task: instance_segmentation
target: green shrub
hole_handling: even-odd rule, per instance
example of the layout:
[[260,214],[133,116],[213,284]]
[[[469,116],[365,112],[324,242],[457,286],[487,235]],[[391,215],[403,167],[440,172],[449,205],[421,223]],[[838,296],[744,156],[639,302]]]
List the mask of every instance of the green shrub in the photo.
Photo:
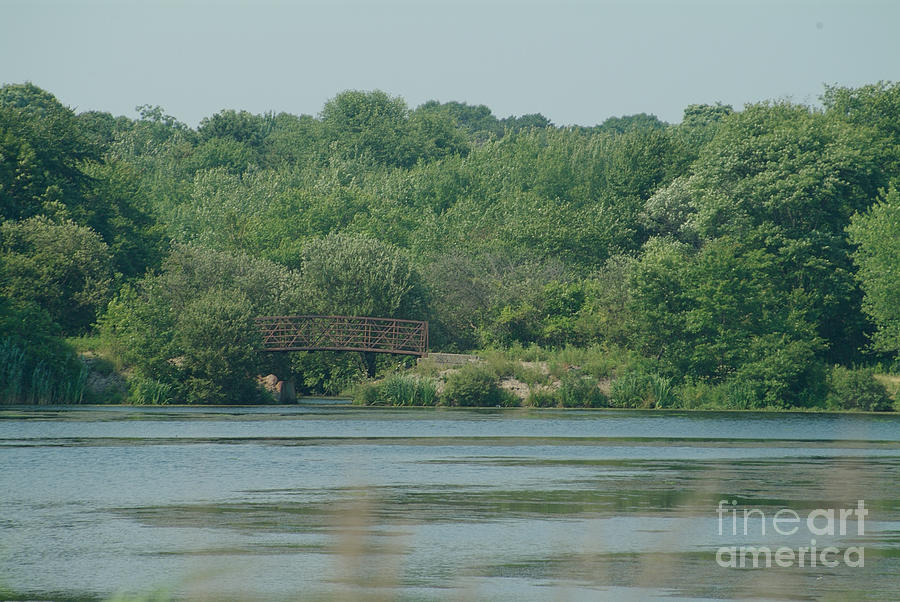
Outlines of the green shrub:
[[139,405],[164,405],[173,402],[173,386],[154,379],[137,376],[129,382],[129,390],[127,399],[128,403]]
[[378,398],[380,402],[390,405],[401,406],[413,406],[434,405],[437,397],[437,386],[434,380],[429,378],[423,378],[410,374],[397,374],[387,378],[378,386]]
[[416,385],[416,378],[405,375],[392,375],[385,380],[380,386],[381,392],[381,397],[390,405],[414,405],[415,401]]
[[677,397],[673,386],[670,379],[665,378],[657,374],[652,374],[650,377],[650,391],[655,407],[660,408],[672,407],[677,405]]
[[713,384],[705,380],[695,381],[689,381],[677,388],[674,392],[677,407],[687,409],[742,410],[761,409],[765,407],[762,396],[758,388],[754,383],[738,377],[734,377],[723,383]]
[[547,361],[552,353],[534,343],[527,347],[523,347],[520,342],[515,342],[504,352],[508,358],[513,360],[528,361],[532,362],[537,361]]
[[300,376],[299,389],[306,395],[338,395],[343,391],[366,378],[366,370],[360,354],[356,353],[336,352],[303,352],[291,354],[291,371]]
[[520,362],[510,359],[505,352],[493,349],[489,349],[479,353],[479,357],[483,360],[488,370],[498,377],[511,376],[515,376],[516,368],[520,366]]
[[567,347],[554,353],[548,363],[551,374],[562,381],[570,370],[575,369],[598,380],[611,378],[614,374],[624,372],[636,367],[639,358],[632,352],[614,347],[608,348],[597,344],[587,348]]
[[828,377],[828,386],[827,403],[828,407],[836,409],[871,411],[891,411],[893,407],[891,400],[884,386],[875,379],[873,369],[850,369],[840,366],[834,366]]
[[436,380],[429,378],[420,378],[418,381],[419,390],[418,391],[418,395],[423,405],[429,406],[437,404],[438,399],[438,384]]
[[524,404],[531,407],[543,408],[552,407],[559,407],[560,403],[558,392],[544,387],[531,388]]
[[900,396],[900,375],[897,375],[896,371],[891,374],[886,374],[881,371],[876,370],[876,378],[881,384],[885,386],[889,396],[896,401]]
[[610,407],[630,408],[635,407],[646,407],[646,394],[647,384],[646,375],[638,372],[627,372],[612,382],[610,400]]
[[434,379],[411,374],[394,374],[378,383],[361,383],[354,388],[353,399],[355,403],[363,405],[420,406],[430,406],[435,405],[438,396],[437,391],[437,384]]
[[429,377],[437,377],[440,371],[437,363],[429,355],[421,358],[416,362],[415,367],[416,372],[422,376]]
[[45,404],[52,403],[53,399],[53,375],[50,369],[43,362],[39,362],[32,371],[30,382],[30,394],[28,398],[28,403],[33,404]]
[[368,382],[362,382],[356,384],[353,388],[352,399],[354,404],[363,405],[377,405],[379,402],[379,390],[376,384]]
[[[793,341],[787,340],[783,342],[768,341],[759,345],[770,346],[759,352],[759,359],[745,363],[736,370],[726,383],[733,381],[744,383],[754,391],[753,395],[742,395],[736,390],[734,399],[728,402],[730,407],[741,409],[750,409],[808,407],[819,405],[827,393],[826,374],[823,363],[816,359],[813,348],[809,341]],[[738,406],[731,405],[738,402]]]
[[500,388],[498,384],[496,375],[484,366],[469,364],[448,375],[442,396],[442,400],[446,405],[464,407],[478,407],[518,405],[518,400],[513,400],[513,394]]
[[656,373],[645,372],[638,370],[630,370],[617,379],[613,381],[609,401],[610,407],[633,408],[655,408],[672,407],[678,405],[678,400],[675,389],[670,380]]
[[562,380],[558,395],[562,407],[608,407],[609,401],[599,388],[597,379],[591,376],[574,373],[566,375]]
[[499,398],[494,406],[501,407],[520,407],[522,404],[522,399],[517,395],[511,391],[501,388],[499,390]]
[[89,370],[87,364],[81,363],[78,369],[67,378],[58,383],[57,388],[59,399],[75,403],[83,402],[86,389]]
[[762,403],[762,398],[757,389],[751,382],[738,378],[734,378],[720,386],[724,398],[723,400],[726,408],[741,410],[753,409],[761,407]]
[[679,386],[677,392],[677,397],[679,401],[679,407],[686,409],[718,409],[726,406],[726,398],[723,390],[721,386],[712,385],[705,381],[690,380]]

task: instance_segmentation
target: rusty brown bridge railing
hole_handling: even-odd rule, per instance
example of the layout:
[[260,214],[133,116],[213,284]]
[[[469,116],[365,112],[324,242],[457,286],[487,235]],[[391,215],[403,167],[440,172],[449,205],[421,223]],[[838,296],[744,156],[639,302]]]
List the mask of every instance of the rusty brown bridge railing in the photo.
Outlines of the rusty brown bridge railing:
[[263,351],[354,351],[425,356],[428,348],[428,322],[388,318],[348,316],[298,315],[294,316],[265,316],[254,319],[262,334]]

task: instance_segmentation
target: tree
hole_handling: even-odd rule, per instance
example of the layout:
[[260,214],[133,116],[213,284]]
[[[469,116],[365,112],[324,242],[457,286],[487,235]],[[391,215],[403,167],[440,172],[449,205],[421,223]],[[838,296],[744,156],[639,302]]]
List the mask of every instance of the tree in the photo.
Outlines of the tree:
[[501,124],[505,127],[507,131],[514,133],[530,129],[542,129],[552,127],[552,122],[547,118],[539,113],[534,113],[517,116],[509,116],[500,120]]
[[321,115],[326,139],[334,142],[336,152],[345,158],[355,158],[369,157],[379,163],[390,165],[402,165],[406,159],[403,146],[409,111],[405,101],[398,97],[390,97],[384,92],[375,90],[371,92],[357,91],[346,91],[329,100],[322,110]]
[[685,314],[690,308],[690,298],[687,290],[685,272],[690,260],[690,247],[670,239],[652,237],[644,246],[640,260],[632,265],[628,275],[628,287],[629,291],[626,314],[632,321],[629,338],[631,346],[643,355],[659,359],[664,358],[682,374],[688,371],[687,359],[690,341],[686,331]]
[[117,137],[126,128],[121,118],[115,119],[107,114],[84,114],[77,117],[50,94],[30,84],[0,87],[0,218],[20,220],[41,214],[62,220],[70,219],[97,232],[112,250],[117,270],[129,277],[140,273],[160,260],[160,232],[156,229],[140,185],[141,175],[124,163],[101,155],[101,145]]
[[197,129],[199,140],[203,142],[216,138],[222,138],[245,144],[254,149],[259,149],[262,145],[265,138],[272,129],[275,123],[274,115],[270,114],[262,115],[254,115],[246,111],[229,110],[221,111],[211,117],[207,117],[202,119]]
[[784,291],[777,259],[756,241],[742,241],[727,235],[706,243],[696,254],[689,246],[671,240],[652,239],[647,243],[643,257],[634,266],[630,282],[629,317],[632,321],[631,342],[641,353],[654,357],[675,376],[719,384],[730,382],[740,383],[751,391],[755,404],[765,406],[809,405],[816,402],[824,384],[824,372],[818,357],[823,345],[805,311],[809,306],[801,291]]
[[[188,198],[171,212],[167,219],[171,237],[186,243],[196,243],[220,251],[239,252],[258,256],[264,254],[267,246],[278,246],[278,227],[284,228],[285,215],[296,214],[299,208],[285,204],[291,190],[287,181],[279,174],[270,170],[252,171],[242,174],[236,174],[224,168],[197,171],[193,178]],[[293,236],[304,232],[298,228],[291,231]]]
[[273,118],[272,127],[265,139],[263,148],[265,164],[273,167],[281,165],[305,166],[321,160],[324,149],[322,144],[323,126],[321,122],[309,115],[296,116],[285,113],[280,113]]
[[223,167],[232,173],[241,173],[251,167],[259,166],[264,147],[264,141],[275,126],[275,116],[271,114],[261,115],[254,115],[246,111],[224,110],[201,121],[197,131],[199,143],[190,162],[194,170]]
[[152,274],[121,290],[100,321],[101,336],[111,348],[143,378],[157,380],[174,388],[177,399],[193,403],[237,403],[260,400],[254,377],[263,369],[287,375],[287,358],[259,355],[259,334],[251,318],[261,315],[297,313],[299,280],[294,272],[271,262],[242,255],[213,251],[197,246],[175,245],[158,274]]
[[894,163],[889,169],[896,172],[897,164],[900,160],[900,82],[880,82],[855,89],[828,85],[822,99],[828,113],[855,125],[865,127],[872,136],[886,140],[894,148]]
[[551,347],[582,344],[586,342],[578,338],[578,316],[584,307],[585,299],[585,286],[578,282],[568,282],[552,281],[541,286],[537,286],[530,290],[526,296],[515,304],[505,304],[484,331],[485,343],[506,346],[516,343],[527,345],[534,343]]
[[[390,244],[361,235],[333,234],[310,240],[303,249],[300,271],[301,284],[305,313],[415,319],[426,319],[428,310],[425,290],[418,275],[403,252]],[[343,375],[354,370],[344,359],[326,356],[317,358],[314,362],[304,361],[304,370],[319,373],[321,382],[341,381]],[[375,377],[376,361],[374,353],[365,353],[364,357],[369,377]]]
[[684,109],[682,122],[674,127],[673,136],[682,151],[687,166],[697,159],[702,148],[713,139],[720,124],[730,115],[734,113],[732,106],[716,103],[715,105],[701,104],[692,104]]
[[68,208],[67,212],[77,222],[88,226],[99,234],[110,249],[115,271],[122,274],[126,279],[138,277],[147,270],[158,267],[165,251],[163,226],[157,221],[147,200],[141,183],[142,173],[132,165],[119,161],[97,162],[89,161],[82,165],[82,172],[91,179],[91,184],[84,192],[82,204]]
[[666,186],[660,188],[645,202],[643,211],[640,216],[641,224],[651,236],[673,237],[683,242],[694,244],[698,244],[698,238],[694,227],[693,218],[696,211],[692,194],[692,184],[690,178],[682,176],[677,178]]
[[423,319],[427,311],[425,292],[418,275],[404,253],[392,245],[365,236],[345,234],[331,234],[324,237],[310,240],[303,249],[300,272],[301,285],[308,313]]
[[752,105],[722,121],[714,139],[705,146],[694,166],[690,185],[696,214],[690,219],[700,238],[710,240],[726,235],[745,240],[753,240],[775,258],[785,304],[797,290],[806,303],[807,320],[817,325],[818,335],[826,342],[828,362],[851,361],[865,341],[866,325],[861,312],[861,293],[855,281],[845,230],[851,215],[873,203],[878,189],[886,183],[881,160],[883,149],[872,143],[871,132],[802,106],[782,103]]
[[417,111],[411,114],[408,124],[406,136],[407,156],[403,161],[403,165],[411,165],[418,161],[430,162],[454,155],[465,156],[469,150],[468,143],[463,133],[448,115],[439,112]]
[[609,117],[601,124],[595,127],[597,131],[606,133],[621,134],[635,130],[664,129],[668,126],[666,123],[658,119],[655,115],[643,113],[619,117]]
[[239,403],[254,402],[260,400],[260,392],[255,380],[264,363],[260,350],[260,337],[254,326],[253,303],[238,290],[212,288],[186,304],[175,320],[174,337],[182,353],[178,358],[179,380],[184,400],[189,403]]
[[0,292],[12,299],[34,302],[48,313],[51,318],[61,326],[65,335],[81,334],[94,322],[99,312],[109,299],[114,280],[110,249],[93,230],[69,220],[56,221],[40,216],[18,222],[8,221],[0,225]]
[[878,201],[865,212],[855,215],[848,229],[851,239],[857,247],[853,257],[859,269],[857,276],[864,293],[863,308],[876,326],[872,339],[874,349],[895,354],[900,353],[900,191],[892,186]]
[[622,219],[639,233],[629,244],[633,249],[647,239],[640,230],[640,215],[647,201],[656,190],[672,181],[677,176],[682,174],[677,148],[668,131],[656,129],[633,129],[610,139],[603,167],[602,184],[604,193],[614,199],[614,211],[622,215]]
[[245,143],[228,138],[210,138],[196,147],[186,164],[192,172],[209,169],[223,168],[230,173],[237,174],[259,167],[259,156],[255,149]]
[[75,115],[80,131],[90,143],[100,148],[106,148],[110,146],[121,132],[128,131],[132,126],[132,121],[124,116],[115,117],[108,112],[96,111],[88,111]]
[[0,217],[8,219],[22,219],[42,213],[46,204],[60,204],[64,206],[75,206],[81,202],[84,189],[89,185],[89,180],[80,169],[80,162],[89,159],[99,159],[99,149],[83,135],[74,113],[57,101],[53,95],[31,84],[3,86],[0,90],[0,144],[5,152],[0,157]]
[[731,379],[751,387],[759,404],[775,406],[808,405],[821,401],[815,397],[824,387],[824,372],[818,357],[824,346],[808,313],[810,305],[800,290],[783,290],[783,277],[777,259],[757,240],[740,240],[724,236],[707,243],[684,270],[687,310],[684,315],[687,374],[720,383]]
[[422,104],[416,111],[422,113],[440,112],[449,115],[468,135],[473,142],[481,144],[489,140],[502,138],[505,132],[503,124],[492,112],[490,108],[484,105],[470,105],[463,102],[451,101],[443,104],[433,100]]
[[691,104],[686,107],[683,112],[682,126],[693,129],[701,129],[710,127],[718,123],[724,118],[734,113],[733,106],[720,103],[714,105],[704,104]]

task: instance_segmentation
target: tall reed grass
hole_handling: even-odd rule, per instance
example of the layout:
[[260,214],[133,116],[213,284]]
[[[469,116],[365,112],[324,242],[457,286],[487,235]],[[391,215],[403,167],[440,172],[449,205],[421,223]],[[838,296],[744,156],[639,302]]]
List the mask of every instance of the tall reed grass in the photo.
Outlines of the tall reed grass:
[[434,378],[420,376],[413,374],[394,374],[380,382],[372,384],[364,383],[357,388],[354,398],[355,402],[367,405],[418,406],[431,406],[436,404],[438,400],[438,393],[437,382]]
[[172,385],[167,383],[163,383],[157,380],[143,377],[134,377],[129,383],[128,402],[137,405],[164,405],[172,402],[174,390]]
[[32,357],[10,338],[0,339],[0,404],[16,404],[39,405],[78,403],[83,402],[87,381],[88,371],[86,366],[73,357],[62,367],[55,366],[43,360]]
[[612,382],[611,392],[609,400],[612,407],[629,408],[665,408],[679,405],[679,400],[675,388],[670,380],[656,373],[649,373],[638,370],[631,370]]
[[10,339],[4,339],[0,344],[0,399],[5,403],[14,403],[21,398],[24,391],[25,381],[24,377],[25,367],[25,355],[23,350],[14,345]]

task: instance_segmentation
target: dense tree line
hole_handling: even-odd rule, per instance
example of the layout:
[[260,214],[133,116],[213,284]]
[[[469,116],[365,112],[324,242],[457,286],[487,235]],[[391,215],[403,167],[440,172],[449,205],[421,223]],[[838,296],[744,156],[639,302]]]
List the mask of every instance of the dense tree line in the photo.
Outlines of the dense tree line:
[[858,365],[893,365],[900,351],[900,85],[883,83],[856,88],[826,87],[822,109],[785,102],[761,102],[737,110],[721,104],[688,106],[677,126],[645,114],[611,118],[595,126],[557,127],[540,114],[497,118],[487,106],[432,101],[415,108],[383,92],[346,91],[328,101],[317,116],[222,110],[191,129],[158,107],[140,106],[137,120],[94,111],[77,114],[31,83],[0,87],[0,363],[3,401],[78,401],[85,375],[65,337],[92,336],[129,376],[133,392],[155,391],[153,398],[189,402],[253,401],[260,398],[255,376],[266,371],[293,372],[306,392],[334,392],[365,373],[358,357],[338,354],[299,355],[288,361],[255,354],[252,316],[268,312],[386,315],[431,321],[433,348],[462,351],[487,347],[601,347],[639,356],[651,372],[681,387],[704,387],[735,407],[818,406]]

